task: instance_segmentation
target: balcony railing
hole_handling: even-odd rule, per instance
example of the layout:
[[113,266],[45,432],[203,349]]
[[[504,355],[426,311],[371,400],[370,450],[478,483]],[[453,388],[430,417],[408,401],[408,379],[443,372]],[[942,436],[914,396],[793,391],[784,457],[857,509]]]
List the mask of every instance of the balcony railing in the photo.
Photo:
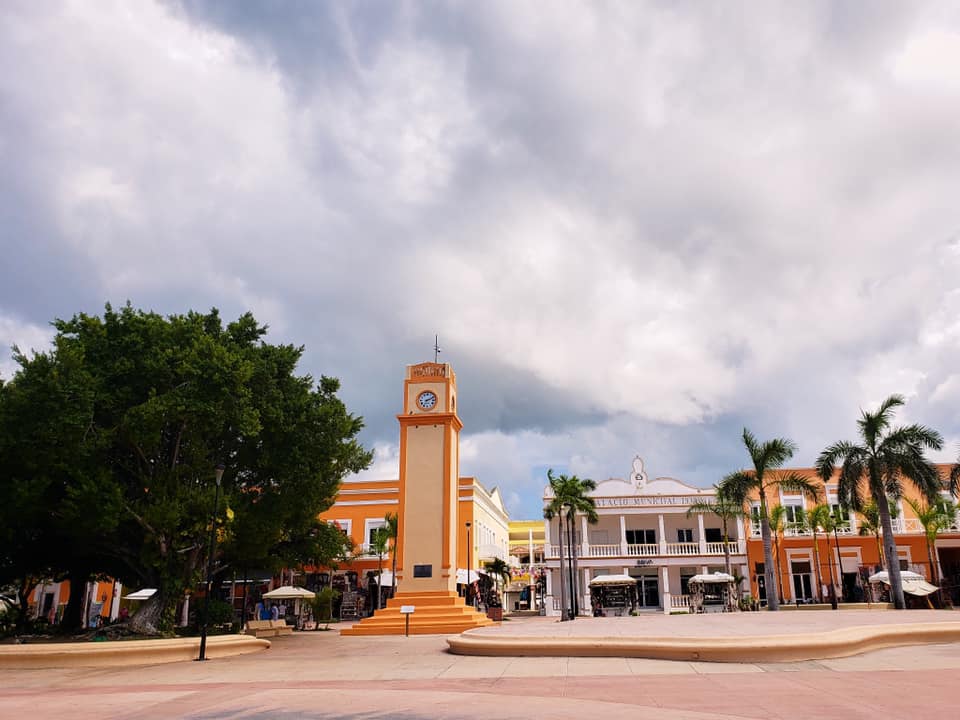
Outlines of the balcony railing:
[[606,544],[601,545],[591,545],[587,546],[589,557],[618,557],[621,553],[620,545]]
[[627,547],[627,555],[633,557],[638,557],[657,556],[659,553],[659,544],[629,544]]
[[[630,544],[626,546],[626,556],[622,551],[622,546],[618,544],[585,545],[578,548],[578,557],[604,558],[623,557],[646,557],[669,556],[673,557],[710,556],[724,555],[724,542],[713,542],[705,543],[705,552],[701,551],[700,542],[684,543],[666,543],[662,553],[660,544]],[[731,554],[745,554],[744,542],[732,541],[727,544]],[[555,559],[559,557],[559,545],[552,545],[547,547],[548,552],[547,559]]]
[[683,556],[700,555],[700,548],[699,543],[691,542],[684,542],[682,543],[667,543],[666,545],[667,555],[676,556]]

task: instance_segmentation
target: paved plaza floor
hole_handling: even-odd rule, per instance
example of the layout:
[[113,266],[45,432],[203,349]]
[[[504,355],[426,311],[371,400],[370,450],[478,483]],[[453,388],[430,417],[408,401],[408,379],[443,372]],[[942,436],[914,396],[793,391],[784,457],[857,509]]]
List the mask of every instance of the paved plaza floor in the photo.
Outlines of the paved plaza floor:
[[[953,716],[960,673],[960,643],[893,648],[841,659],[772,664],[703,663],[619,658],[528,658],[459,656],[448,653],[445,636],[379,637],[340,637],[336,631],[300,633],[275,639],[269,651],[211,661],[103,669],[6,670],[0,680],[0,718],[279,718],[394,718],[405,720],[428,718],[496,718],[500,720],[548,718],[661,719],[746,718],[795,719]],[[632,620],[652,632],[743,632],[745,621],[781,632],[805,632],[821,623],[857,622],[838,613],[755,613],[737,616],[586,619],[560,624],[544,618],[524,618],[505,623],[498,632],[541,634],[548,631],[612,636]],[[877,622],[932,622],[931,612],[874,613]]]

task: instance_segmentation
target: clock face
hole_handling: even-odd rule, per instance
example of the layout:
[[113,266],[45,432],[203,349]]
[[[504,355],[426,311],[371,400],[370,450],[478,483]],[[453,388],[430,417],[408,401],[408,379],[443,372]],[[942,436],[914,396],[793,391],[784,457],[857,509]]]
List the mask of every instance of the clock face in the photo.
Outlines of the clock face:
[[436,406],[437,400],[436,394],[430,391],[421,392],[417,399],[417,403],[420,408],[424,410],[431,410]]

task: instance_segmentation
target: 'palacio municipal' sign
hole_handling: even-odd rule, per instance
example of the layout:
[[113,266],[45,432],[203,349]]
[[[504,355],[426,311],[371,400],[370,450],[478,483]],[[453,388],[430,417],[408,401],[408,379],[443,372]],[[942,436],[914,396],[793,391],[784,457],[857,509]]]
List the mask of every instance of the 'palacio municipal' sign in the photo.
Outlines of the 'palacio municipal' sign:
[[665,506],[688,505],[693,499],[685,496],[670,496],[653,495],[647,496],[604,498],[594,498],[595,506],[599,508],[609,507]]

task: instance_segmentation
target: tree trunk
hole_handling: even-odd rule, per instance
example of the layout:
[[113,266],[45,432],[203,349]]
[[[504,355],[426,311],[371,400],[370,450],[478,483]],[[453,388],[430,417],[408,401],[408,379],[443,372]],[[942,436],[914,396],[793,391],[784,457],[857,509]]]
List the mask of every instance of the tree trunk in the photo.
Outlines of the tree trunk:
[[574,617],[579,616],[581,594],[578,557],[580,544],[576,542],[576,514],[574,513],[570,521],[571,543],[571,552],[572,558],[571,571],[573,590],[573,600],[572,604]]
[[[29,596],[38,587],[38,582],[30,576],[24,576],[18,584],[18,589],[19,611],[16,622],[17,634],[20,635],[25,633],[27,628],[29,608]],[[38,596],[37,603],[38,608],[42,607],[43,598]]]
[[887,562],[888,578],[890,580],[891,596],[896,609],[904,609],[905,605],[899,560],[896,550],[895,539],[893,532],[889,506],[885,492],[879,492],[876,498],[883,532],[884,548],[884,554]]
[[558,515],[559,557],[559,581],[560,591],[561,621],[569,618],[566,601],[566,586],[567,580],[565,576],[564,549],[564,531],[562,513]]
[[730,554],[728,544],[729,540],[728,533],[728,522],[725,517],[723,520],[723,533],[724,549],[725,571],[728,575],[732,575],[731,568]]
[[[391,599],[395,597],[397,585],[397,541],[395,537],[391,554],[392,566],[392,581],[390,595]],[[469,579],[469,568],[468,570],[468,581]]]
[[816,566],[817,590],[817,597],[819,602],[823,604],[824,600],[822,589],[822,574],[817,534],[814,529],[813,537],[814,562]]
[[570,618],[575,619],[578,614],[578,604],[577,599],[578,585],[576,575],[576,540],[575,519],[568,518],[567,528],[568,534],[568,548],[570,556],[568,565],[570,588]]
[[382,609],[382,599],[383,595],[382,590],[382,562],[383,556],[378,554],[378,565],[377,588],[377,610]]
[[83,615],[84,600],[87,593],[87,582],[90,576],[90,572],[86,570],[70,571],[68,576],[70,587],[69,598],[61,622],[61,629],[65,632],[78,632],[84,629],[86,624]]
[[767,601],[768,611],[779,611],[779,601],[777,595],[778,580],[781,573],[777,572],[778,577],[774,578],[774,569],[772,547],[771,532],[764,495],[761,488],[761,499],[762,503],[761,514],[761,531],[765,565],[764,572]]
[[167,603],[159,588],[152,597],[142,603],[140,608],[131,616],[127,624],[129,629],[134,633],[148,635],[157,635],[161,633],[162,617]]

